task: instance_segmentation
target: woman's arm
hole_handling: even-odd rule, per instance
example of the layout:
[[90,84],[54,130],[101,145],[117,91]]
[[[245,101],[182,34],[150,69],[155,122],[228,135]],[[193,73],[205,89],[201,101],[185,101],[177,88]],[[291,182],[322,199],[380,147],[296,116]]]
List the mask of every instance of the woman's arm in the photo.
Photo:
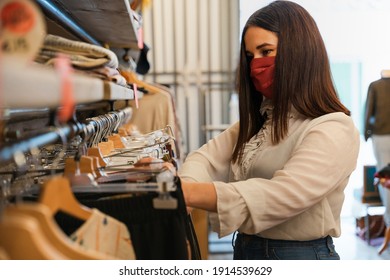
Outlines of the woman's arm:
[[184,197],[187,207],[196,208],[208,211],[215,212],[217,211],[217,200],[216,191],[213,183],[205,183],[182,181],[182,188]]
[[182,165],[178,170],[178,174],[183,181],[206,182],[221,181],[226,183],[229,179],[231,160],[232,153],[237,140],[239,127],[239,123],[237,123],[232,126],[209,141],[197,150],[190,153],[187,157]]

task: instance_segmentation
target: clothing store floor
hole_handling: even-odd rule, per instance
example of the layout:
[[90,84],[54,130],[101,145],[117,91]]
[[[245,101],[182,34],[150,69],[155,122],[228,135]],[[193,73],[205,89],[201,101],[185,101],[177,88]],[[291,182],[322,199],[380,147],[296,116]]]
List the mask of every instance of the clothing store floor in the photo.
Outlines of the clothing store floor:
[[[342,217],[342,235],[338,238],[334,238],[334,242],[337,250],[342,260],[390,260],[390,247],[379,256],[377,252],[380,244],[367,245],[367,242],[357,236],[355,227],[356,223],[354,217]],[[233,234],[218,240],[217,233],[209,233],[209,260],[230,260],[233,258],[232,243]]]

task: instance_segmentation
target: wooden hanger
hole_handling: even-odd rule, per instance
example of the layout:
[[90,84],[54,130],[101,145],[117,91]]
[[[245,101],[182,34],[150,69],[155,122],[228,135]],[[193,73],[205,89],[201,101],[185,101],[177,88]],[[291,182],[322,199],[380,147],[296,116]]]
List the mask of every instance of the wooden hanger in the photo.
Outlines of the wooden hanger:
[[121,149],[125,148],[125,146],[122,140],[120,135],[118,134],[113,134],[109,136],[108,135],[108,139],[112,141],[113,141],[114,145],[114,149]]
[[65,177],[58,176],[52,178],[46,182],[44,184],[39,198],[39,202],[47,206],[51,212],[52,215],[55,215],[58,211],[62,211],[68,214],[85,221],[90,217],[92,213],[91,209],[79,203],[73,194],[69,180]]
[[99,164],[101,167],[105,167],[107,164],[107,163],[103,157],[103,153],[102,155],[100,148],[96,146],[97,147],[92,147],[88,148],[87,153],[88,156],[93,156],[98,158]]
[[88,174],[88,173],[92,174],[93,179],[94,178],[98,178],[101,175],[98,168],[98,163],[97,158],[83,155],[84,156],[81,156],[79,164],[80,172],[80,173],[84,174]]
[[69,177],[70,176],[80,174],[91,174],[93,178],[98,178],[102,176],[102,174],[99,168],[100,168],[99,162],[97,157],[83,155],[78,162],[73,158],[66,158],[65,160],[65,164],[64,175]]
[[5,249],[1,247],[0,248],[0,260],[9,260],[10,258]]
[[102,142],[98,143],[98,146],[103,156],[107,156],[108,155],[113,151],[114,151],[114,144],[112,140],[108,140],[107,142]]
[[133,84],[133,83],[137,84],[138,87],[143,88],[149,93],[155,94],[156,93],[160,93],[161,91],[162,90],[146,82],[141,80],[137,77],[136,73],[132,72],[133,71],[119,69],[120,74],[125,78],[128,83]]
[[129,135],[125,127],[123,126],[121,127],[119,127],[118,130],[118,134],[123,137],[129,136]]
[[4,209],[4,215],[11,217],[23,214],[37,221],[40,228],[49,243],[69,259],[78,260],[95,260],[112,259],[112,257],[93,250],[86,250],[70,240],[68,236],[62,231],[53,218],[50,211],[47,206],[39,203],[19,203],[17,204],[11,205]]
[[136,125],[135,125],[130,122],[124,124],[120,127],[119,127],[118,131],[120,135],[125,137],[128,136],[134,135],[136,134],[140,134],[139,130]]
[[[96,174],[96,177],[99,178],[103,176],[106,176],[105,172],[102,169],[99,162],[99,158],[94,156],[87,156],[90,157],[92,159],[92,163],[94,170]],[[85,157],[87,157],[86,155]]]
[[36,220],[32,219],[25,215],[19,214],[12,215],[4,215],[1,217],[0,228],[0,245],[5,251],[10,260],[63,260],[68,258],[54,247],[47,240],[45,236],[42,232]]

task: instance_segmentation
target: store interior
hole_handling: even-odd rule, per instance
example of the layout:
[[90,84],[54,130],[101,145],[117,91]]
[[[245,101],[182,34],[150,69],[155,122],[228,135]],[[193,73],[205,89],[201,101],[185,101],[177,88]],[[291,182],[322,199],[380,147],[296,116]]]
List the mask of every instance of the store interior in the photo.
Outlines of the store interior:
[[[260,0],[117,0],[113,1],[23,0],[2,0],[0,4],[2,23],[0,35],[0,132],[0,259],[232,259],[232,235],[220,239],[210,230],[207,212],[195,210],[191,217],[187,216],[184,201],[176,171],[187,155],[238,120],[238,109],[235,78],[242,27],[251,13],[272,1]],[[331,0],[295,0],[311,13],[318,24],[328,50],[335,84],[341,99],[350,108],[355,125],[362,131],[365,99],[370,82],[379,78],[381,69],[390,69],[390,40],[384,36],[390,5],[386,0],[369,1]],[[364,199],[366,167],[376,165],[371,141],[365,141],[362,134],[358,163],[345,191],[345,200],[342,212],[342,235],[334,241],[342,259],[378,260],[390,258],[390,248],[379,256],[377,252],[382,236],[361,235],[358,220],[370,222],[374,217],[383,215],[383,206],[377,203],[367,203]],[[91,246],[85,236],[92,233],[79,226],[92,216],[105,221],[103,213],[115,218],[110,224],[118,228],[117,236],[122,236],[127,250],[118,250],[106,240],[111,238],[112,228],[101,232],[99,249],[90,247],[87,252],[79,247]],[[127,208],[132,215],[120,214]]]

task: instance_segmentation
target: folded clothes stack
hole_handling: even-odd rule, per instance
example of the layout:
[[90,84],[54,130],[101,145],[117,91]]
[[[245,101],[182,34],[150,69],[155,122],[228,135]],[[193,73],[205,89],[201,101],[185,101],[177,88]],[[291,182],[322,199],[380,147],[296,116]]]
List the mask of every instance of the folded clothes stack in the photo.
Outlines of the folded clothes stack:
[[46,36],[39,53],[35,59],[36,62],[48,65],[53,65],[59,53],[65,54],[69,59],[72,66],[78,72],[82,71],[84,73],[125,86],[127,85],[125,78],[121,75],[117,69],[119,65],[117,55],[109,49],[95,45],[83,42],[71,40],[55,35],[48,34]]

